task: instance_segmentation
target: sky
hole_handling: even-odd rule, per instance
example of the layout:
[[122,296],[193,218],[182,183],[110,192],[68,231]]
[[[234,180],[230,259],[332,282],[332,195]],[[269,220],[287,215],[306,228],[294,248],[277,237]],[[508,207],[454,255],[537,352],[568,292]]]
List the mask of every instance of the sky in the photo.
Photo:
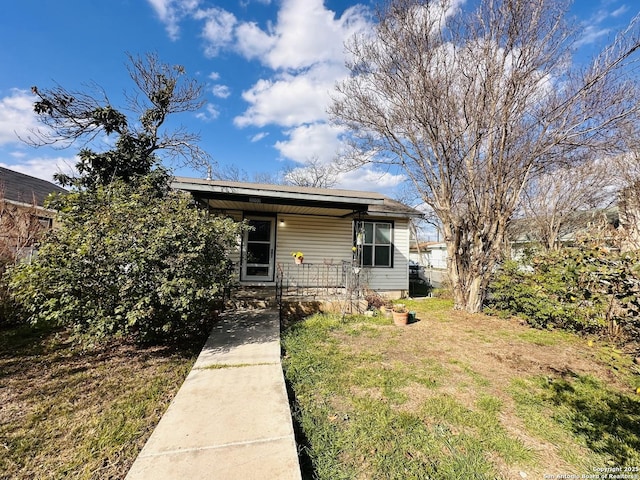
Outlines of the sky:
[[[354,32],[369,28],[374,0],[116,0],[100,1],[74,0],[25,0],[4,2],[0,23],[0,165],[50,181],[55,171],[71,172],[79,146],[62,149],[29,147],[21,139],[39,125],[32,110],[34,99],[30,87],[49,88],[60,85],[69,90],[86,90],[91,83],[99,84],[116,108],[123,108],[123,91],[134,91],[127,69],[127,53],[141,56],[154,51],[163,63],[184,65],[187,74],[204,85],[206,106],[198,113],[186,113],[173,120],[201,137],[200,147],[208,151],[220,170],[237,169],[250,181],[265,175],[275,175],[284,168],[300,166],[311,159],[328,163],[339,149],[339,132],[328,120],[327,110],[335,83],[347,75],[343,44]],[[587,58],[640,11],[639,0],[576,0],[571,12],[584,30],[580,39],[580,54]],[[337,187],[360,190],[373,190],[397,197],[404,179],[401,173],[381,172],[368,168],[341,174]],[[176,175],[204,177],[206,172],[171,164]]]

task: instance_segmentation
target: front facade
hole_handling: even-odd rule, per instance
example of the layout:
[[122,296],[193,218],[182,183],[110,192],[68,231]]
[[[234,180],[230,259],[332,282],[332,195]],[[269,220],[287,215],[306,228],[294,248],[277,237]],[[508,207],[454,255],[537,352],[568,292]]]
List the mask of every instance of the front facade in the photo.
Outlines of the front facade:
[[[419,216],[419,212],[377,193],[353,191],[218,181],[177,177],[172,184],[173,188],[191,193],[195,200],[214,214],[230,216],[236,220],[244,220],[253,227],[241,240],[236,258],[238,279],[241,285],[272,286],[279,280],[298,285],[332,287],[341,286],[356,274],[360,287],[395,297],[404,295],[408,289],[409,241],[409,222],[412,217]],[[303,253],[303,261],[298,265],[292,253]]]

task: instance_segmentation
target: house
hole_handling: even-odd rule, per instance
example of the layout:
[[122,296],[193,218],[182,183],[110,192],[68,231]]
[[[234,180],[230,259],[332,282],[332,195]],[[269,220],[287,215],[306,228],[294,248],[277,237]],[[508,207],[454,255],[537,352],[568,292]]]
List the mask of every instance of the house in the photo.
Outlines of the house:
[[[348,289],[373,290],[390,298],[397,298],[405,295],[409,287],[409,219],[423,215],[418,211],[378,193],[332,189],[235,182],[178,177],[172,181],[172,188],[190,193],[199,204],[215,214],[246,221],[252,228],[241,240],[235,260],[237,265],[236,276],[241,286],[273,286],[283,288],[322,288],[330,295],[330,289]],[[298,265],[292,255],[295,251],[303,253],[303,260]]]
[[18,258],[25,258],[33,254],[35,243],[41,231],[51,228],[55,214],[53,210],[44,207],[44,202],[47,196],[52,193],[64,193],[66,190],[50,182],[11,170],[0,166],[0,262],[11,262]]
[[429,242],[421,242],[417,244],[415,243],[411,245],[410,254],[410,260],[423,267],[438,269],[447,269],[447,251],[445,242],[439,242],[431,241]]
[[[557,248],[576,245],[581,239],[597,237],[608,242],[616,243],[614,237],[618,236],[626,228],[633,230],[636,223],[631,217],[628,221],[623,221],[623,216],[619,206],[612,206],[605,208],[599,208],[588,210],[576,210],[554,219],[548,219],[543,217],[517,218],[512,220],[507,231],[507,240],[510,247],[507,253],[514,259],[519,259],[527,249],[542,245],[548,248]],[[552,225],[556,230],[551,229]]]
[[11,203],[26,206],[37,206],[39,209],[44,210],[44,201],[50,193],[66,193],[65,189],[48,181],[18,172],[0,166],[0,198]]
[[410,250],[410,257],[416,277],[426,281],[432,288],[442,288],[447,282],[447,259],[448,257],[446,243],[438,241],[431,241],[427,242],[413,243]]

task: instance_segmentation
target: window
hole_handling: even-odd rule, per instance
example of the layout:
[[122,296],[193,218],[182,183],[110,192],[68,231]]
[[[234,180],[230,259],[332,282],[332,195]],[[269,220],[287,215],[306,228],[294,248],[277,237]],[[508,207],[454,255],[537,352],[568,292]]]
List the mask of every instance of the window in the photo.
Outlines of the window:
[[392,237],[393,227],[392,223],[386,222],[365,222],[356,222],[356,246],[360,248],[361,262],[362,266],[388,267],[392,267],[393,251]]

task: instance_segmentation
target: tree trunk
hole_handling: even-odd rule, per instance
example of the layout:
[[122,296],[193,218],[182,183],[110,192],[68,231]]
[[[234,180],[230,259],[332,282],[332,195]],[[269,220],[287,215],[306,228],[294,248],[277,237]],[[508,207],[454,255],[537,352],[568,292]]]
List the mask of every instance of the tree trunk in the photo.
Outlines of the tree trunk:
[[449,262],[448,269],[449,277],[453,292],[454,304],[454,308],[472,313],[476,313],[481,312],[486,298],[487,288],[488,282],[484,276],[472,273],[471,269],[464,269],[460,272],[460,264],[455,258]]
[[479,231],[464,225],[451,228],[444,228],[448,257],[448,273],[454,297],[454,308],[473,313],[482,311],[487,294],[492,272],[500,257],[501,246],[504,239],[505,221],[498,219],[488,223]]

